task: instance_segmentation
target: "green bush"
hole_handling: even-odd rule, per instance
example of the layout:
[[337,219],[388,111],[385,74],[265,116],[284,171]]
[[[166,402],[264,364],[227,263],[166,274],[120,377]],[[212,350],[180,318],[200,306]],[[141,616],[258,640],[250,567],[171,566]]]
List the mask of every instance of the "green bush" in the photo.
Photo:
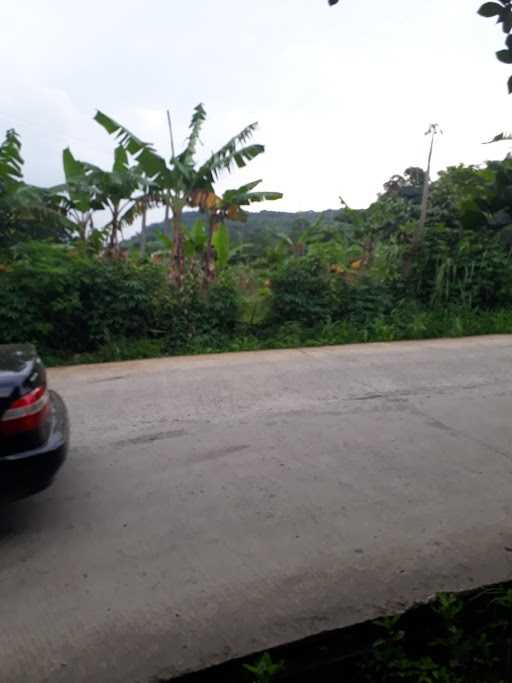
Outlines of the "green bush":
[[169,286],[160,304],[161,308],[159,312],[158,321],[159,332],[165,336],[168,350],[172,352],[184,351],[196,337],[212,338],[232,335],[235,331],[240,317],[240,297],[233,283],[227,278],[221,278],[209,286],[206,292],[200,280],[192,276],[188,276],[180,289]]
[[134,336],[152,336],[157,323],[158,301],[162,298],[165,282],[163,272],[153,266],[137,266],[127,262],[102,262],[91,259],[80,258],[64,252],[53,259],[20,259],[11,264],[6,271],[0,274],[0,342],[4,343],[28,340],[37,344],[40,348],[76,352],[92,351],[116,338]]
[[115,262],[86,261],[78,267],[76,274],[79,280],[77,286],[79,305],[75,310],[74,323],[81,331],[83,347],[79,350],[88,350],[107,344],[113,339],[137,337],[154,337],[157,333],[159,313],[159,305],[167,289],[164,272],[160,268],[150,265],[139,266],[128,262]]
[[503,236],[490,234],[484,230],[471,232],[439,225],[429,227],[423,247],[415,256],[413,267],[408,273],[399,273],[392,283],[396,297],[402,295],[416,300],[426,306],[435,307],[446,305],[454,305],[486,309],[491,309],[510,305],[512,298],[512,258],[510,248],[503,240]]
[[272,278],[272,290],[270,319],[273,324],[297,323],[306,327],[316,327],[328,321],[348,320],[358,325],[367,323],[380,316],[388,314],[392,308],[393,302],[391,292],[387,285],[368,276],[355,278],[353,284],[348,284],[344,275],[335,271],[331,272],[324,262],[318,259],[306,258],[296,258],[287,262]]
[[180,289],[169,282],[165,269],[157,265],[123,261],[103,260],[79,254],[65,247],[33,243],[24,245],[9,264],[0,267],[0,343],[30,341],[36,344],[49,363],[127,360],[168,354],[213,352],[399,340],[512,332],[512,314],[506,292],[508,268],[501,274],[503,287],[490,306],[488,300],[478,308],[456,300],[433,303],[414,298],[402,282],[392,286],[375,278],[359,275],[348,285],[344,276],[314,258],[292,258],[271,277],[269,313],[256,322],[244,320],[241,291],[234,274],[223,274],[206,290],[200,278],[189,273]]
[[[387,315],[393,310],[394,301],[388,285],[379,281],[366,276],[358,279],[356,283],[350,287],[350,294],[347,314],[352,323],[364,325],[369,323],[377,318]],[[342,319],[342,316],[335,319]]]
[[48,348],[50,339],[54,349],[72,350],[80,335],[80,329],[75,329],[74,322],[77,309],[80,305],[76,275],[72,270],[68,254],[60,248],[28,244],[17,260],[0,272],[0,343],[31,341]]
[[296,257],[286,262],[272,277],[270,319],[273,324],[280,324],[292,322],[307,326],[317,325],[332,318],[342,319],[349,308],[349,287],[339,276],[330,272],[322,260],[315,258],[300,258]]
[[29,248],[0,273],[0,343],[31,341],[42,350],[64,353],[100,352],[104,356],[106,347],[122,347],[120,340],[143,339],[157,339],[165,341],[164,347],[173,351],[185,347],[197,335],[228,335],[234,332],[239,317],[239,297],[232,283],[224,278],[211,285],[207,294],[193,277],[189,278],[181,291],[169,284],[164,268],[151,264],[140,265],[132,262],[101,260],[79,256],[65,249],[41,245]]

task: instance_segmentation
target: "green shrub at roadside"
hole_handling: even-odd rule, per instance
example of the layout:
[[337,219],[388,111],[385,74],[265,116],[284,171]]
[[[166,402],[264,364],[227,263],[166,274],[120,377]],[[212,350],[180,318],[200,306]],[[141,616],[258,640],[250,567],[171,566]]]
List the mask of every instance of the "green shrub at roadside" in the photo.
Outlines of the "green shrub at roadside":
[[[136,261],[102,259],[78,253],[64,246],[28,243],[7,263],[0,268],[0,343],[30,341],[36,344],[49,364],[124,360],[170,354],[205,353],[381,341],[390,341],[512,332],[512,306],[502,294],[488,307],[476,307],[458,302],[426,303],[420,298],[406,297],[407,289],[367,275],[359,275],[347,282],[346,271],[339,272],[317,258],[294,258],[281,265],[265,284],[268,301],[265,316],[246,316],[245,293],[235,270],[227,269],[206,289],[202,279],[189,272],[180,289],[170,282],[165,267]],[[507,273],[497,273],[496,282],[506,282]]]
[[324,261],[317,258],[293,258],[283,265],[272,277],[271,290],[270,321],[274,324],[280,324],[294,322],[300,325],[312,326],[333,318],[342,319],[349,310],[349,288],[343,280],[329,271]]
[[[205,292],[197,278],[190,277],[180,291],[170,284],[164,268],[153,264],[139,264],[129,261],[86,258],[67,249],[55,246],[31,244],[0,272],[0,343],[31,341],[43,350],[66,354],[100,352],[101,357],[109,356],[104,350],[109,347],[122,349],[127,345],[123,340],[159,340],[158,348],[169,351],[185,348],[196,336],[233,334],[239,318],[240,300],[234,284],[228,277],[221,277]],[[118,358],[125,357],[120,350]]]

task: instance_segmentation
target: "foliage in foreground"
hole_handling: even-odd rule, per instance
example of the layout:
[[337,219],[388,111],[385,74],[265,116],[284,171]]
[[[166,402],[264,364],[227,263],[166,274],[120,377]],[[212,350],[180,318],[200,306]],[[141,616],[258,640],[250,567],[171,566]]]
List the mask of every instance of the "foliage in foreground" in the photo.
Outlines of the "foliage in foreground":
[[153,264],[134,264],[128,261],[104,261],[86,257],[63,248],[29,243],[0,275],[0,342],[5,343],[31,339],[43,351],[55,351],[62,355],[95,351],[103,347],[142,337],[151,345],[151,340],[164,340],[168,352],[203,334],[231,334],[237,319],[238,301],[234,288],[219,279],[205,293],[196,280],[190,279],[179,289],[169,285],[164,268]]

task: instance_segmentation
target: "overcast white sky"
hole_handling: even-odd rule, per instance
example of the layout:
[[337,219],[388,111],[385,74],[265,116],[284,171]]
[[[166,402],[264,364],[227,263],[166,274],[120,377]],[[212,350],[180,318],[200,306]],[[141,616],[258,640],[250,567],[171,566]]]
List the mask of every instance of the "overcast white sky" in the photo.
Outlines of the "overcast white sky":
[[503,36],[493,22],[476,16],[480,0],[344,0],[331,9],[324,0],[89,0],[79,3],[66,0],[21,0],[0,3],[0,132],[14,126],[23,137],[27,181],[48,186],[62,181],[61,150],[69,144],[76,156],[109,168],[114,141],[91,119],[98,107],[168,154],[169,146],[164,110],[168,107],[173,111],[177,141],[184,141],[191,111],[199,101],[205,104],[209,117],[204,133],[204,155],[249,123],[257,119],[261,125],[255,140],[266,145],[265,155],[227,181],[224,186],[262,177],[266,189],[285,192],[285,199],[266,208],[289,210],[337,208],[339,194],[352,206],[367,206],[389,177],[411,165],[424,165],[426,152],[425,130],[430,122],[439,122],[444,130],[435,159],[435,170],[458,162],[480,163],[490,156],[504,157],[505,148],[480,144],[499,131],[510,128],[512,100],[506,93],[506,80],[511,69],[497,62],[493,52],[502,47]]

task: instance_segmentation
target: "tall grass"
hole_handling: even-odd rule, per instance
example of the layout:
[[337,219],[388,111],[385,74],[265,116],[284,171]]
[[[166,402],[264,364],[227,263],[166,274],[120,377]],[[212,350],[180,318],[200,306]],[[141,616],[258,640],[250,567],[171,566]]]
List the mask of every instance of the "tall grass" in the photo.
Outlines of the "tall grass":
[[512,308],[493,311],[477,311],[469,309],[421,310],[405,308],[395,310],[389,315],[379,317],[365,324],[348,321],[327,322],[315,327],[305,327],[297,323],[287,323],[277,327],[254,331],[248,326],[232,335],[212,334],[195,336],[185,344],[173,349],[168,348],[165,339],[123,338],[111,341],[93,353],[66,355],[47,354],[45,358],[46,363],[51,366],[69,364],[119,361],[176,355],[187,355],[304,347],[312,347],[358,343],[386,342],[440,338],[453,338],[477,335],[512,334]]

